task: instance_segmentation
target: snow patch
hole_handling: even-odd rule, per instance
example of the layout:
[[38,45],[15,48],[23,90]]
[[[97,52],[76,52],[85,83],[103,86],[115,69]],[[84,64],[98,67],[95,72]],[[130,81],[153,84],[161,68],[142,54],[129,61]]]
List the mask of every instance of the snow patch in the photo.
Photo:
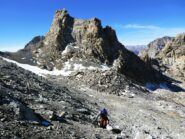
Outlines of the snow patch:
[[60,75],[64,76],[68,76],[72,73],[77,71],[88,70],[101,70],[103,71],[111,69],[109,67],[105,65],[101,65],[100,67],[90,66],[83,66],[82,64],[70,63],[69,61],[65,62],[63,68],[60,70],[59,70],[55,68],[54,69],[53,71],[47,71],[49,70],[39,68],[39,67],[26,64],[22,64],[17,62],[16,61],[1,57],[5,60],[5,61],[13,63],[20,67],[24,69],[32,72],[40,76],[46,77],[44,76],[49,75],[53,75],[57,76]]
[[38,65],[42,65],[41,64],[38,60],[37,63]]
[[2,57],[5,61],[13,63],[20,67],[24,69],[32,72],[40,76],[44,76],[49,74],[50,75],[57,75],[55,76],[59,75],[68,76],[73,72],[71,71],[66,71],[66,69],[60,70],[56,70],[56,69],[52,71],[47,71],[49,70],[42,69],[38,67],[26,64],[22,64],[12,60],[5,58]]
[[[65,63],[63,69],[66,70],[76,71],[89,70],[99,70],[103,71],[110,70],[110,68],[106,65],[105,64],[98,66],[100,67],[96,66],[83,66],[83,64],[77,63],[79,64],[75,63],[71,63],[68,61],[66,62]],[[71,59],[70,61],[72,61]]]
[[74,44],[71,44],[67,45],[65,49],[62,51],[62,55],[64,55],[71,52],[75,52],[77,48],[78,49],[80,47],[76,46],[72,45]]
[[101,67],[103,71],[110,70],[110,69],[106,64],[102,64]]

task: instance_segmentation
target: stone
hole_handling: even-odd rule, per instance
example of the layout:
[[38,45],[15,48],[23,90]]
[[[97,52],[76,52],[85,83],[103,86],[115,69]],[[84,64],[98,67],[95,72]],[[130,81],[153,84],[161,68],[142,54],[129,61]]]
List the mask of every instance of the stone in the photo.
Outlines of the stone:
[[121,135],[117,135],[116,134],[115,139],[123,139]]
[[76,109],[77,112],[89,115],[91,114],[89,110],[82,108],[78,108],[80,109]]

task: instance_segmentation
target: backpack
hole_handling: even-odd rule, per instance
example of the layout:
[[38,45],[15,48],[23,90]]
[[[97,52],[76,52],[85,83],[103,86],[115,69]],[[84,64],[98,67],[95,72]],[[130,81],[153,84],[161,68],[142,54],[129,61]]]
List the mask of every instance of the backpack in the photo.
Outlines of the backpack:
[[100,115],[103,117],[107,117],[108,113],[106,109],[105,108],[100,111]]

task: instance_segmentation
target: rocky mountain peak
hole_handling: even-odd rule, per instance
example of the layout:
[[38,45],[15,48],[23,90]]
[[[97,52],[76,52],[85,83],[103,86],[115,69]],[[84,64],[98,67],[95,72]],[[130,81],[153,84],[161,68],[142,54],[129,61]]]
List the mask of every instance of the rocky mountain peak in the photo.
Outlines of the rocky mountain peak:
[[[70,16],[66,10],[59,10],[57,11],[56,11],[51,27],[49,31],[46,35],[46,37],[44,41],[44,45],[47,46],[52,46],[54,48],[59,50],[63,50],[65,45],[67,45],[67,40],[66,38],[70,35],[66,36],[65,32],[69,32],[73,25],[73,20],[75,20],[71,17]],[[71,39],[71,38],[72,37],[68,38]]]
[[[112,65],[114,60],[118,58],[120,50],[124,49],[124,46],[120,44],[117,38],[115,31],[111,27],[107,26],[103,29],[100,19],[94,18],[88,20],[76,19],[70,16],[66,10],[58,10],[55,14],[51,27],[44,40],[43,41],[43,45],[40,50],[36,52],[37,61],[43,65],[47,65],[53,61],[57,61],[56,57],[64,62],[68,59],[74,57],[78,59],[84,59],[101,63],[107,63],[108,65]],[[52,60],[47,60],[52,58],[53,56]],[[57,66],[60,67],[62,66]]]
[[58,17],[62,17],[68,15],[69,15],[67,10],[65,9],[61,9],[63,10],[57,10],[55,14],[56,17],[58,14]]
[[72,17],[71,17],[66,9],[62,9],[64,10],[58,10],[56,11],[53,19],[52,26],[57,26],[55,25],[61,26],[65,24],[65,22],[68,22],[66,21],[74,18]]
[[45,46],[54,47],[61,51],[63,51],[67,45],[71,43],[82,44],[82,40],[86,40],[88,38],[95,37],[99,37],[101,32],[102,32],[102,27],[101,22],[99,19],[95,18],[93,18],[89,20],[84,20],[76,19],[70,16],[68,12],[65,10],[60,10],[56,11],[52,24],[52,25],[49,31],[46,36],[46,38],[44,41]]

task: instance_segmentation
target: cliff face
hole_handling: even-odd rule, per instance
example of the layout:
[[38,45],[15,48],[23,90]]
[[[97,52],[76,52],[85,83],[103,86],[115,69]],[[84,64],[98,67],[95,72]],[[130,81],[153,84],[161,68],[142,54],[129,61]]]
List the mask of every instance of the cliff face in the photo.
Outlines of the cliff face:
[[[154,41],[148,45],[148,49],[144,51],[141,53],[140,54],[141,59],[142,59],[147,63],[149,63],[158,67],[160,70],[168,75],[181,80],[184,80],[185,74],[185,33],[183,33],[178,35],[174,38],[162,38]],[[160,44],[161,43],[157,43],[160,40],[160,42],[163,42],[162,48]],[[156,42],[156,43],[152,43],[155,42]],[[153,52],[152,54],[150,53]],[[155,60],[156,62],[154,62]],[[155,63],[157,62],[157,64]],[[158,49],[159,48],[161,49]]]
[[[119,57],[121,50],[126,49],[118,42],[115,31],[111,27],[107,27],[103,28],[99,19],[94,18],[89,20],[85,20],[75,19],[69,15],[67,11],[61,11],[57,11],[54,18],[52,25],[43,42],[43,46],[40,52],[35,52],[39,54],[37,54],[37,58],[38,62],[42,65],[49,65],[51,66],[57,65],[57,68],[61,67],[61,61],[65,61],[73,57],[81,59],[87,59],[101,63],[105,63],[111,65],[115,59]],[[51,64],[52,61],[60,61],[55,63],[52,65]]]
[[177,35],[173,41],[165,46],[161,53],[160,53],[159,57],[162,61],[162,64],[166,66],[167,68],[166,72],[171,75],[185,81],[185,33],[183,33],[178,35]]
[[157,58],[156,57],[165,46],[166,44],[170,43],[173,39],[173,37],[169,37],[165,36],[167,37],[159,38],[157,39],[148,44],[147,48],[140,52],[139,55],[139,56],[144,58],[147,54],[149,57],[155,59],[153,58]]

